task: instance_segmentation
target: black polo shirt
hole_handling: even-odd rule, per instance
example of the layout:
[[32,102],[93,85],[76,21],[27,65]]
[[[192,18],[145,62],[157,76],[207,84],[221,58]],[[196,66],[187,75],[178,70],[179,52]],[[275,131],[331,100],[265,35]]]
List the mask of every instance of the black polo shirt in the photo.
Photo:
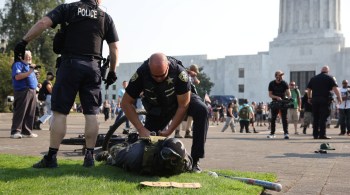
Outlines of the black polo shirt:
[[283,80],[279,83],[276,82],[276,80],[274,80],[269,83],[268,90],[272,92],[272,95],[277,96],[283,98],[285,98],[286,94],[285,94],[286,92],[289,88],[289,86],[286,81]]
[[334,77],[326,73],[321,73],[311,78],[311,79],[306,87],[312,90],[312,98],[322,97],[326,97],[327,99],[330,95],[330,91],[334,88],[332,87],[338,87],[338,86]]

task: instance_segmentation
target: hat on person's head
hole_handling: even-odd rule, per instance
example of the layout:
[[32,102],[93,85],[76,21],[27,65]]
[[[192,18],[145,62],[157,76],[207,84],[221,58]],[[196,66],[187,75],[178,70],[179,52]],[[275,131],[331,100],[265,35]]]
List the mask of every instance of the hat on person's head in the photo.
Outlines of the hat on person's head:
[[54,75],[50,70],[48,73],[47,71],[47,76],[49,76],[49,75],[54,77]]
[[193,64],[190,66],[190,70],[193,71],[198,74],[199,72],[199,70],[198,65],[194,64]]
[[275,76],[283,76],[285,74],[280,70],[279,70],[275,72]]
[[329,143],[323,143],[320,145],[320,149],[323,150],[335,150],[335,148],[331,147]]

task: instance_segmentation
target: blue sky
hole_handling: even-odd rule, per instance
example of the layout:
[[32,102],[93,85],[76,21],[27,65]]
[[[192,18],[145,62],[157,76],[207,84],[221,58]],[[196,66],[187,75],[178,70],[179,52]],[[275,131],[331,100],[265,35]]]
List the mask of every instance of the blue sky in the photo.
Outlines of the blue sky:
[[[115,23],[120,39],[120,43],[119,62],[137,62],[142,61],[149,57],[153,52],[162,52],[168,55],[198,55],[207,54],[209,58],[220,58],[229,55],[234,55],[255,54],[262,51],[268,51],[269,42],[276,38],[278,32],[279,0],[192,0],[102,0],[103,7],[112,17]],[[346,45],[350,48],[350,0],[341,0],[341,17],[342,31],[346,39]],[[0,0],[0,7],[3,7],[4,0]],[[105,48],[103,53],[107,53],[107,48]],[[73,2],[72,0],[66,2]]]

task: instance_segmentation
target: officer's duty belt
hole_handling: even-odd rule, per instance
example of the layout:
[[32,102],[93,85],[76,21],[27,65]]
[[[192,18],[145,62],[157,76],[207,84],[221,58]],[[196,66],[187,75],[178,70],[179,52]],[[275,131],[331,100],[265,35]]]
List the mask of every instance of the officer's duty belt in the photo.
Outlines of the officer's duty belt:
[[78,59],[90,61],[97,60],[101,60],[104,59],[98,56],[88,55],[84,55],[68,54],[64,54],[63,53],[62,58],[67,59]]

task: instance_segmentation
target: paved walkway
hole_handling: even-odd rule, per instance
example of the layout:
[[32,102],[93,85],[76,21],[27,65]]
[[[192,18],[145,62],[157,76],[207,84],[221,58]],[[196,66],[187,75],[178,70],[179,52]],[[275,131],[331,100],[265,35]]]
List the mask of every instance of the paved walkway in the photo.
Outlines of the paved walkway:
[[[278,125],[277,136],[273,141],[266,138],[269,132],[266,127],[257,127],[259,134],[233,133],[228,128],[225,133],[220,132],[223,125],[223,124],[210,126],[206,146],[206,158],[200,162],[203,169],[229,169],[243,171],[266,172],[272,172],[278,175],[278,182],[283,185],[283,191],[279,193],[272,191],[266,191],[267,194],[349,194],[350,190],[349,179],[350,181],[350,136],[338,136],[339,129],[328,129],[327,132],[333,139],[329,140],[314,140],[310,134],[306,135],[297,135],[291,134],[290,140],[284,140],[280,125]],[[47,151],[49,142],[49,136],[48,125],[43,125],[43,131],[34,131],[40,136],[37,138],[25,138],[18,140],[11,139],[9,138],[12,115],[0,113],[0,153],[6,153],[35,156],[43,154]],[[83,132],[82,128],[85,120],[81,114],[71,114],[68,118],[68,131],[66,137],[74,137]],[[72,146],[62,145],[59,153],[59,157],[82,159],[83,158],[79,152],[73,152],[80,146]],[[324,142],[328,142],[337,149],[326,154],[317,154],[313,152]],[[103,121],[103,116],[99,116],[100,124],[100,133],[105,133],[112,121]],[[191,139],[183,139],[188,149],[190,149]],[[294,129],[289,131],[294,134]],[[289,129],[293,129],[291,124]],[[309,134],[312,129],[308,129]],[[121,134],[121,129],[117,131]]]

